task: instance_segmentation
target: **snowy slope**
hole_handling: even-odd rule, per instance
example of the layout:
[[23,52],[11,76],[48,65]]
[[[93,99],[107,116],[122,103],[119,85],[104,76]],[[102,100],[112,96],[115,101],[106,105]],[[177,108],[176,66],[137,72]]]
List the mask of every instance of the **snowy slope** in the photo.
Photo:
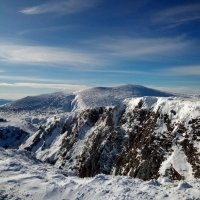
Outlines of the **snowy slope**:
[[14,200],[18,199],[23,200],[59,200],[63,199],[68,200],[73,200],[77,199],[86,200],[126,200],[156,199],[164,200],[162,199],[171,200],[177,200],[181,199],[184,200],[189,199],[200,200],[200,181],[191,181],[187,182],[183,181],[177,182],[168,182],[165,180],[156,181],[158,180],[144,181],[127,177],[113,176],[99,175],[92,178],[86,178],[82,179],[71,176],[65,176],[67,172],[51,167],[36,160],[25,151],[0,149],[0,199],[5,200]]
[[38,110],[47,112],[55,109],[55,110],[60,111],[58,110],[67,111],[65,112],[70,111],[72,110],[71,105],[73,98],[74,100],[74,95],[68,95],[64,93],[60,92],[56,92],[58,93],[46,94],[35,96],[29,96],[16,101],[10,103],[5,105],[1,109],[13,111],[36,111]]
[[119,104],[121,101],[127,98],[139,97],[146,96],[152,96],[163,97],[174,96],[174,94],[160,91],[158,90],[153,89],[138,85],[121,85],[123,86],[113,87],[98,87],[85,90],[76,93],[75,104],[75,108],[78,109],[82,109],[99,107],[104,106],[111,106]]
[[0,127],[6,127],[8,126],[17,127],[25,131],[26,132],[31,134],[38,130],[38,128],[42,125],[47,122],[48,118],[57,115],[57,116],[64,115],[72,110],[72,102],[74,98],[74,95],[68,95],[64,93],[60,92],[59,93],[47,94],[36,96],[29,96],[19,100],[11,102],[7,104],[0,107],[0,118],[4,118],[7,122],[2,124],[0,120]]

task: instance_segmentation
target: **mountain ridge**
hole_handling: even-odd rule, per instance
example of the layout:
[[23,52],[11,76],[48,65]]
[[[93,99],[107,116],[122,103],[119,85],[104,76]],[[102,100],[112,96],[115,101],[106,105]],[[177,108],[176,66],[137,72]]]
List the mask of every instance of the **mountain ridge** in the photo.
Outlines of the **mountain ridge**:
[[115,105],[119,103],[123,100],[127,98],[147,96],[155,96],[162,97],[175,96],[175,94],[166,92],[138,85],[126,84],[128,85],[124,85],[113,87],[96,87],[76,92],[73,94],[67,94],[64,92],[59,92],[47,94],[43,94],[34,96],[28,96],[18,100],[9,103],[1,107],[1,109],[11,110],[16,111],[20,111],[29,110],[29,111],[38,109],[44,111],[51,110],[51,111],[55,110],[59,110],[62,112],[70,112],[76,109],[83,109],[100,106],[110,106]]
[[[199,160],[200,149],[199,145],[200,139],[200,99],[197,97],[189,97],[177,96],[171,93],[167,93],[141,86],[129,85],[114,87],[102,87],[92,88],[69,95],[62,93],[57,93],[32,97],[28,97],[6,105],[2,108],[7,108],[0,111],[1,115],[5,118],[4,122],[0,122],[1,129],[4,133],[2,137],[2,147],[10,148],[11,146],[29,151],[35,155],[37,159],[49,163],[65,170],[70,174],[76,175],[80,177],[88,177],[103,173],[110,175],[119,175],[130,176],[146,180],[162,178],[168,178],[171,180],[178,180],[200,178],[200,158]],[[18,138],[16,141],[12,139],[14,134]],[[13,144],[8,144],[10,140]]]

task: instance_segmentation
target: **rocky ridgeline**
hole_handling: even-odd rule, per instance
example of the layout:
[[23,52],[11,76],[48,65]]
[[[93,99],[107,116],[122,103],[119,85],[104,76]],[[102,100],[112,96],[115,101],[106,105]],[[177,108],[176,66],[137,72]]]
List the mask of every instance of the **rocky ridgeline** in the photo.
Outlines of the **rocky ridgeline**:
[[38,131],[26,140],[19,148],[25,149],[34,153],[38,159],[66,169],[70,173],[76,174],[81,177],[87,177],[94,176],[101,173],[119,175],[127,175],[147,180],[160,177],[167,177],[171,179],[187,179],[200,178],[200,103],[199,99],[181,98],[140,97],[126,100],[116,106],[106,107],[100,107],[72,112],[65,118],[60,118],[54,117],[49,120],[46,125],[40,127]]

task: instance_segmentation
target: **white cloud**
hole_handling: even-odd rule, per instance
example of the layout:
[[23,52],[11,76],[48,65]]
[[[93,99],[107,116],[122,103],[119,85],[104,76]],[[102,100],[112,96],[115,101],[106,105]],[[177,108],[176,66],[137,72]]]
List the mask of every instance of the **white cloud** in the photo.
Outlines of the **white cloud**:
[[46,33],[59,31],[73,29],[78,27],[78,25],[64,25],[62,26],[55,26],[43,27],[28,29],[19,31],[17,34],[21,36],[23,35],[30,34],[38,33],[39,31],[39,33],[42,32],[48,32]]
[[90,8],[96,5],[98,1],[99,0],[60,0],[52,1],[54,0],[50,1],[50,2],[35,6],[26,8],[20,11],[21,13],[29,15],[43,14],[50,13],[67,14],[71,14],[81,12]]
[[176,93],[180,94],[193,95],[199,95],[200,91],[200,87],[196,86],[151,86],[153,85],[149,86],[149,87],[157,89],[163,91]]
[[[188,54],[189,51],[191,54],[196,52],[195,50],[196,46],[194,42],[186,39],[184,37],[168,38],[137,38],[120,37],[116,38],[104,38],[91,40],[87,41],[82,41],[80,46],[84,45],[84,49],[80,50],[61,47],[57,47],[33,45],[26,44],[23,42],[18,42],[8,43],[0,41],[0,61],[8,62],[15,64],[25,64],[29,65],[33,64],[39,66],[49,67],[54,66],[64,67],[68,68],[73,67],[80,69],[83,71],[97,70],[97,72],[106,71],[110,72],[108,67],[106,70],[105,66],[110,66],[124,59],[129,60],[151,60],[156,61],[166,59],[174,59],[178,60],[181,57]],[[127,71],[122,70],[124,74]],[[133,73],[138,72],[139,71],[134,71]]]
[[0,80],[12,81],[23,82],[21,81],[26,82],[36,82],[47,83],[45,82],[50,83],[62,83],[66,84],[64,83],[69,84],[66,81],[66,79],[62,79],[50,78],[42,78],[31,76],[26,75],[22,76],[16,75],[0,75]]
[[181,5],[169,8],[161,11],[157,13],[153,16],[153,23],[167,24],[172,25],[168,27],[175,27],[191,21],[200,20],[200,4],[191,4],[187,5]]
[[71,84],[57,83],[0,83],[0,87],[6,87],[23,88],[27,88],[44,89],[56,89],[60,90],[75,91],[82,90],[88,88],[88,86],[84,85]]
[[116,56],[120,58],[143,59],[154,59],[166,57],[171,57],[188,52],[188,48],[189,50],[192,46],[194,44],[190,41],[188,41],[181,37],[177,37],[179,38],[117,38],[113,39],[113,38],[98,40],[100,41],[90,41],[96,44],[101,50],[105,51],[107,55]]
[[177,76],[177,75],[181,76],[192,75],[199,76],[200,74],[200,65],[194,65],[194,66],[189,65],[187,66],[183,66],[171,67],[167,69],[163,70],[160,71],[166,75],[173,75]]
[[50,64],[58,65],[73,66],[82,67],[83,65],[89,67],[102,64],[101,60],[98,56],[88,52],[88,53],[70,49],[57,47],[41,46],[32,45],[20,44],[14,44],[4,43],[0,42],[0,61],[4,61],[12,63],[33,64],[47,64],[52,65]]

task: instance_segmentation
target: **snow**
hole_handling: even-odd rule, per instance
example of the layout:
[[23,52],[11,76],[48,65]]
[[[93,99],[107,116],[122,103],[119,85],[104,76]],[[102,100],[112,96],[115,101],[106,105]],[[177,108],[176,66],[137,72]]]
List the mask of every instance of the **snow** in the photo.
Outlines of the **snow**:
[[180,181],[180,183],[178,185],[177,189],[180,190],[186,190],[184,189],[192,188],[192,186],[190,184],[185,181]]
[[9,200],[14,200],[18,199],[27,200],[48,200],[58,200],[62,199],[71,200],[79,199],[84,200],[105,200],[103,199],[111,200],[118,199],[116,200],[149,199],[164,199],[168,200],[189,199],[200,199],[200,182],[198,181],[182,182],[184,181],[176,182],[168,182],[164,184],[157,180],[143,181],[138,179],[134,179],[130,177],[110,176],[100,174],[92,178],[83,178],[83,179],[73,176],[67,176],[66,172],[40,162],[36,160],[27,152],[20,150],[8,150],[0,149],[0,199]]
[[[172,121],[180,121],[188,123],[189,120],[200,117],[200,99],[196,98],[193,98],[176,97],[172,98],[158,98],[158,100],[155,106],[154,105],[154,110],[155,112],[160,109],[161,106],[162,110],[162,114],[167,114],[172,117],[171,118]],[[176,114],[172,114],[171,112],[172,110],[176,112]]]
[[29,96],[9,103],[2,106],[0,106],[0,114],[1,118],[7,119],[7,123],[1,123],[0,121],[0,127],[4,127],[9,126],[18,127],[28,133],[32,134],[36,132],[40,126],[46,123],[47,123],[48,119],[56,115],[57,116],[62,116],[67,114],[65,113],[71,112],[72,108],[72,100],[74,99],[74,95],[71,95],[60,92],[57,93],[40,95],[36,96]]
[[140,97],[147,96],[152,96],[163,97],[174,96],[174,94],[170,93],[163,92],[142,86],[138,85],[121,85],[123,86],[113,87],[98,87],[89,89],[82,91],[76,93],[76,96],[74,102],[74,109],[79,110],[90,108],[105,106],[111,106],[120,104],[122,101],[128,98]]
[[181,148],[181,147],[174,146],[172,149],[173,149],[173,153],[163,162],[161,166],[160,171],[161,176],[163,176],[165,175],[165,171],[171,167],[172,166],[180,175],[184,176],[186,180],[190,180],[194,179],[193,175],[192,174],[192,166],[188,163],[187,158],[185,154]]
[[[173,123],[180,121],[187,124],[191,119],[195,119],[199,117],[200,117],[200,99],[198,98],[192,97],[188,98],[182,97],[140,97],[138,98],[133,98],[124,100],[124,104],[127,106],[127,110],[133,110],[138,104],[141,100],[143,102],[142,107],[142,109],[150,109],[152,108],[154,112],[161,111],[161,114],[167,114],[171,119]],[[174,110],[174,114],[172,113]]]
[[71,111],[71,105],[73,98],[74,100],[74,95],[70,95],[63,92],[55,92],[57,93],[48,94],[44,94],[36,96],[28,96],[24,98],[14,101],[3,106],[3,108],[8,110],[23,111],[28,111],[40,109],[41,111],[44,110],[49,110],[54,109],[67,111]]

